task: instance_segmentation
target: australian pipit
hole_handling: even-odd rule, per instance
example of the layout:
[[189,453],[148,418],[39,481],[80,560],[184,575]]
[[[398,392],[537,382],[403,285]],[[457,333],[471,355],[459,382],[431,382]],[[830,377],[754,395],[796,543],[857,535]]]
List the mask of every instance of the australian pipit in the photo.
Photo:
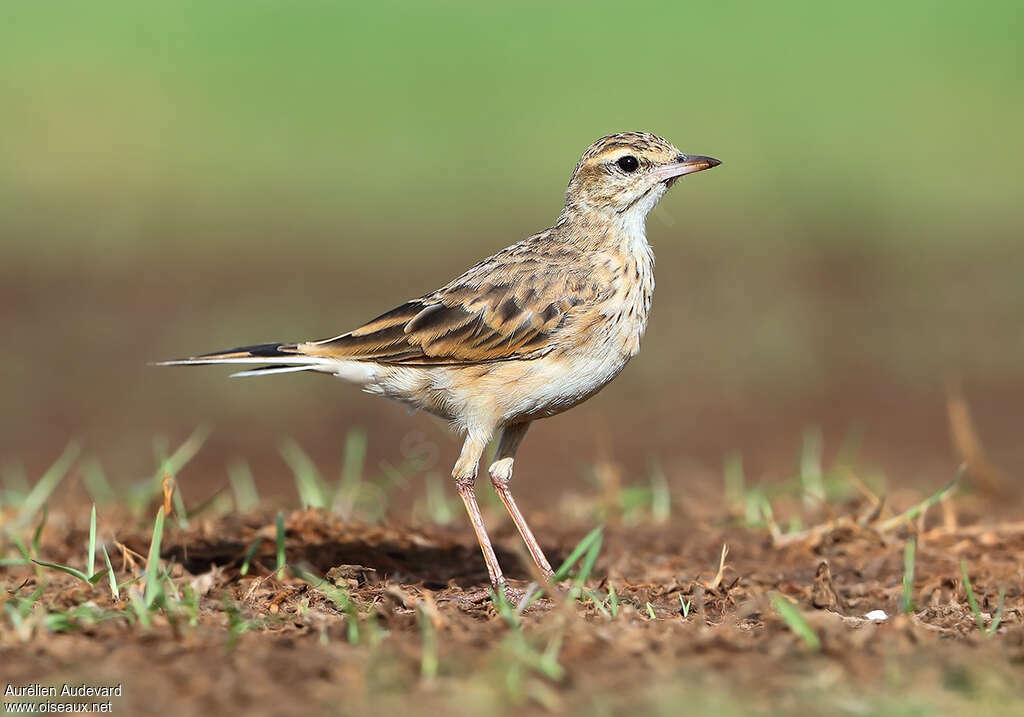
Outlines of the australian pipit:
[[253,345],[167,362],[162,365],[238,363],[262,365],[234,375],[251,376],[300,371],[329,373],[362,386],[365,391],[393,398],[446,419],[466,437],[452,474],[479,542],[492,583],[497,588],[505,583],[473,491],[481,454],[496,432],[502,431],[496,456],[488,471],[492,485],[509,512],[540,571],[549,578],[553,571],[513,498],[509,485],[516,452],[532,421],[562,412],[591,397],[612,380],[638,351],[646,326],[654,288],[654,256],[646,238],[645,221],[648,213],[679,177],[719,165],[718,159],[684,154],[667,141],[650,133],[628,132],[602,137],[584,152],[570,178],[564,208],[554,225],[492,255],[436,291],[407,302],[347,333],[318,341]]

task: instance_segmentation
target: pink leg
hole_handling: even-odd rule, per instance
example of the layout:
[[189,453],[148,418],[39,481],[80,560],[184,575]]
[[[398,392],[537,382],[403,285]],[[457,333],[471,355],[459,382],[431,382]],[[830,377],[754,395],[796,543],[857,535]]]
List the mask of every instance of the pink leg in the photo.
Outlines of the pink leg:
[[480,510],[475,495],[474,484],[478,461],[487,442],[485,437],[470,433],[467,437],[459,458],[452,473],[455,479],[458,492],[465,506],[482,552],[487,568],[492,586],[497,590],[504,585],[505,580],[492,545],[485,528]]
[[554,573],[547,559],[517,505],[508,486],[511,477],[515,454],[530,424],[526,423],[510,425],[504,429],[499,445],[495,461],[489,468],[489,474],[496,493],[506,507],[537,566],[545,578],[550,578]]

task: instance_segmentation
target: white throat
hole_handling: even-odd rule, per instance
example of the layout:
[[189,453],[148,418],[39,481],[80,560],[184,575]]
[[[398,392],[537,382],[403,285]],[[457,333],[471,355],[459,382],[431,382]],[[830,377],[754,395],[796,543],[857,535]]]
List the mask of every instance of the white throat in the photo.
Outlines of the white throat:
[[650,249],[646,236],[646,220],[649,213],[657,204],[667,190],[667,185],[659,183],[627,209],[617,216],[622,232],[626,235],[631,250],[635,253],[648,253]]

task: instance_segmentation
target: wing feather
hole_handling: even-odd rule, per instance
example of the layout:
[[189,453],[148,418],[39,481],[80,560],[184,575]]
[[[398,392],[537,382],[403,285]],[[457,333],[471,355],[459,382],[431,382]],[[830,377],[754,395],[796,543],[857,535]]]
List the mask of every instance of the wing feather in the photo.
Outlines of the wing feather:
[[400,365],[463,365],[539,357],[552,350],[569,332],[566,325],[584,319],[581,314],[609,295],[610,287],[598,278],[603,274],[580,260],[580,250],[552,240],[550,229],[494,254],[437,291],[394,308],[350,332],[327,339],[299,344],[296,348],[304,355],[343,360],[362,360]]
[[301,353],[331,358],[372,361],[407,365],[468,364],[536,357],[551,349],[558,331],[572,310],[582,300],[569,300],[563,295],[550,295],[509,282],[488,285],[470,293],[459,287],[406,303],[348,333],[333,338],[299,345]]

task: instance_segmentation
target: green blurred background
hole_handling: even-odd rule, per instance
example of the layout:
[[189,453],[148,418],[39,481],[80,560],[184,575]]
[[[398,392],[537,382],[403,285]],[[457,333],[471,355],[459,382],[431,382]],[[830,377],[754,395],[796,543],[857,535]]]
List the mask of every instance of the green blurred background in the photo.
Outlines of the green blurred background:
[[151,439],[162,433],[178,440],[200,422],[217,428],[190,474],[213,485],[223,482],[225,459],[244,455],[265,485],[284,475],[278,441],[295,435],[325,467],[339,464],[342,437],[353,424],[369,429],[371,460],[393,460],[410,434],[437,444],[439,471],[454,459],[458,444],[442,425],[319,376],[229,381],[221,369],[155,369],[145,362],[247,343],[329,336],[441,284],[482,257],[553,222],[572,166],[589,142],[612,131],[643,129],[664,135],[684,151],[718,156],[725,166],[678,184],[648,221],[658,260],[658,292],[644,349],[619,380],[588,405],[537,426],[523,450],[517,481],[533,494],[600,458],[638,474],[655,457],[678,487],[717,477],[726,451],[741,450],[754,477],[786,474],[806,426],[821,426],[829,452],[853,426],[864,430],[863,454],[901,479],[946,480],[955,462],[945,418],[945,385],[963,385],[992,458],[1011,473],[1024,468],[1024,267],[1022,11],[1020,2],[720,2],[555,4],[248,2],[6,3],[0,14],[0,311],[2,319],[0,457],[37,473],[75,436],[116,475],[134,477],[151,471]]

